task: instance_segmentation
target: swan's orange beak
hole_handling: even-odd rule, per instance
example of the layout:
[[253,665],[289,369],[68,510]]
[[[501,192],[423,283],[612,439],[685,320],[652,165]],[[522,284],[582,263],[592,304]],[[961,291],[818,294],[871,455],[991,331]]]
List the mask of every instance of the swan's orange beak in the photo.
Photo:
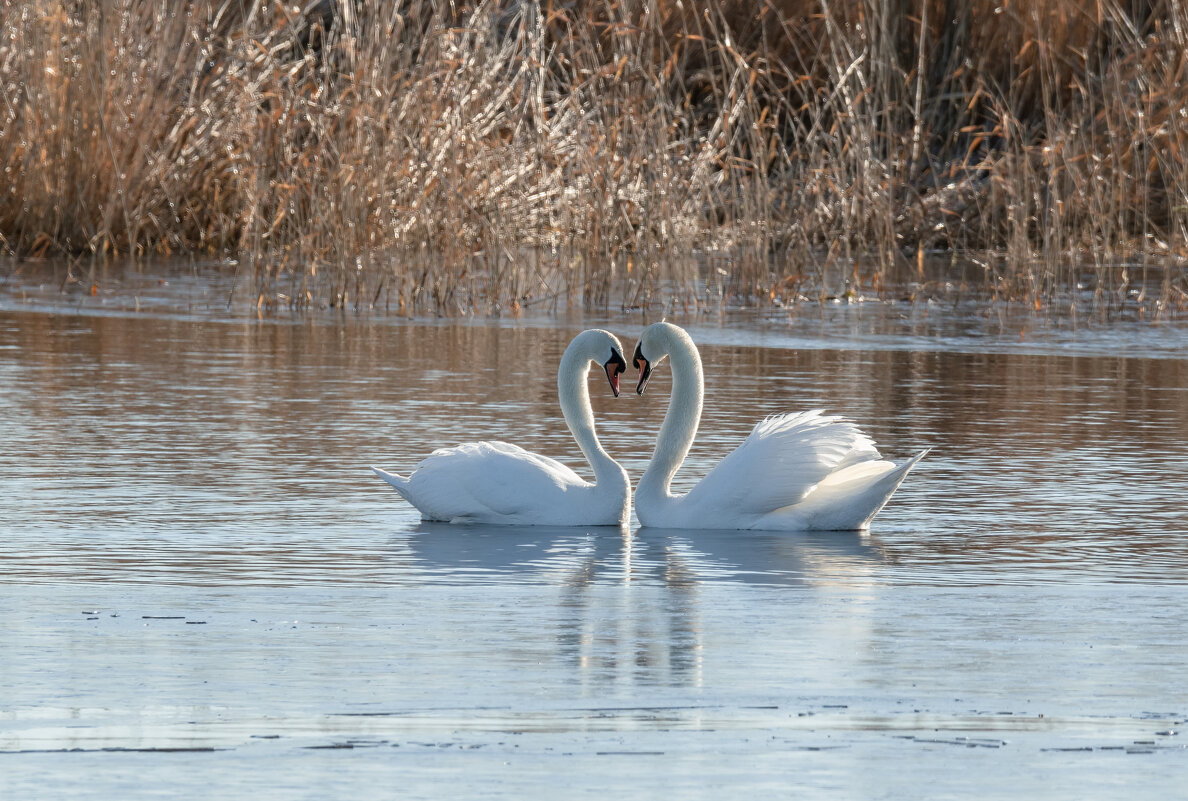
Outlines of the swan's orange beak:
[[619,375],[626,371],[626,363],[622,356],[616,349],[612,348],[612,354],[610,359],[604,364],[604,368],[615,398],[619,397],[620,393],[620,386]]
[[633,358],[634,365],[639,372],[639,378],[636,389],[637,394],[642,396],[651,374],[651,367],[650,363],[642,354],[641,346],[637,344]]

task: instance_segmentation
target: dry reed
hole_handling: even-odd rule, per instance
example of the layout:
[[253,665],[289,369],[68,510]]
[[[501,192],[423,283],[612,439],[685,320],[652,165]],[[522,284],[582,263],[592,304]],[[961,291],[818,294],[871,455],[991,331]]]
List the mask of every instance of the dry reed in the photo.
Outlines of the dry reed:
[[782,302],[848,292],[929,291],[951,275],[925,269],[936,257],[980,267],[972,289],[1046,308],[1087,303],[1106,312],[1128,305],[1157,318],[1188,303],[1188,79],[1188,6],[1178,0],[1017,3],[922,0],[711,0],[550,0],[315,2],[300,8],[255,0],[174,3],[161,0],[98,0],[94,2],[6,2],[0,9],[0,166],[0,244],[11,256],[208,253],[250,264],[256,304],[371,306],[442,312],[517,310],[532,303]]

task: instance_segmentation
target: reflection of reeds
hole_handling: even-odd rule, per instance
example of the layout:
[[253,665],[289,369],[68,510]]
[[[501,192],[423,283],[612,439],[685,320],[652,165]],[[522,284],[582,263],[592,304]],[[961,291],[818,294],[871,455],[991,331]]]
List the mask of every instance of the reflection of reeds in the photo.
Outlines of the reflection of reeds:
[[1080,282],[1108,305],[1164,276],[1147,302],[1153,314],[1188,299],[1183,267],[1188,241],[1188,7],[1177,0],[1024,3],[863,0],[591,0],[314,2],[302,9],[250,0],[225,3],[103,0],[94,3],[24,2],[7,6],[0,21],[0,160],[7,178],[0,194],[0,238],[17,255],[94,252],[235,254],[254,265],[258,301],[458,310],[570,299],[647,303],[666,285],[689,303],[724,294],[760,298],[839,291],[847,279],[876,288],[921,277],[926,256],[938,250],[976,259],[995,295],[1049,304]]

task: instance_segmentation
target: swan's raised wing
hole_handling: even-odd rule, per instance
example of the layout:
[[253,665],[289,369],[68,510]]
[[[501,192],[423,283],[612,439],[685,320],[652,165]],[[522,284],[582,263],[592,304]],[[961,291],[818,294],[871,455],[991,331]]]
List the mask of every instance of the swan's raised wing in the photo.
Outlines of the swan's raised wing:
[[410,478],[410,500],[428,519],[445,520],[486,517],[492,515],[512,516],[538,507],[552,499],[559,502],[567,489],[588,484],[571,469],[553,459],[531,452],[511,443],[482,441],[436,450],[420,463]]
[[814,411],[772,416],[758,423],[746,439],[711,470],[689,493],[687,502],[731,509],[741,516],[766,514],[780,508],[801,502],[822,480],[836,471],[859,463],[882,459],[873,441],[848,420]]

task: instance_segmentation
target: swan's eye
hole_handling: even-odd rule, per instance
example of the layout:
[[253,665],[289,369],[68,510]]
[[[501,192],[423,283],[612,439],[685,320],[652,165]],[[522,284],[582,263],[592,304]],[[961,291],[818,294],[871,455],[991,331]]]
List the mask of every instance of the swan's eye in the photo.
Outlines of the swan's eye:
[[612,348],[610,358],[603,364],[609,376],[613,374],[623,374],[626,370],[626,363],[622,356],[617,349]]

